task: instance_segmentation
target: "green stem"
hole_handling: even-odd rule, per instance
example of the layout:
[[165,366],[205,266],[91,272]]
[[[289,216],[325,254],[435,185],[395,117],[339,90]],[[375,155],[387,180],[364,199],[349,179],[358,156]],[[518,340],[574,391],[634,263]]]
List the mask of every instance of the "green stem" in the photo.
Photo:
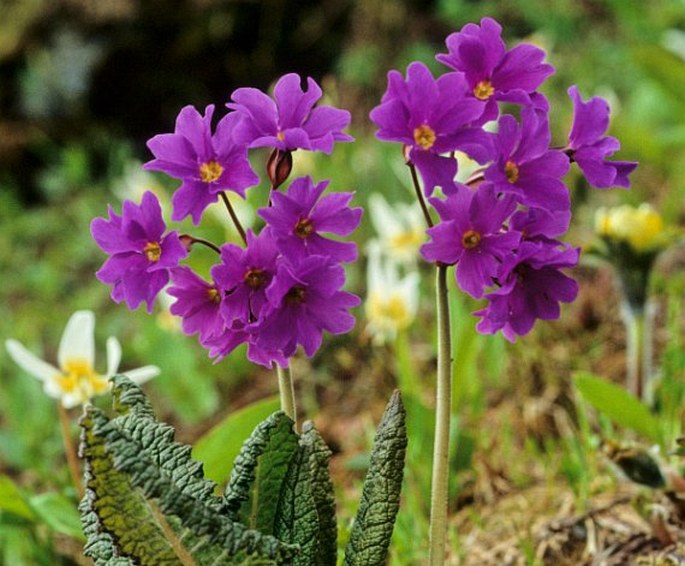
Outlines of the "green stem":
[[436,290],[438,341],[436,406],[436,419],[433,460],[431,495],[430,538],[429,543],[430,547],[429,562],[430,566],[440,566],[444,564],[447,533],[448,495],[449,451],[452,390],[451,340],[449,306],[447,291],[447,265],[438,264],[436,272]]
[[625,304],[623,307],[623,318],[626,329],[626,355],[627,377],[627,387],[639,400],[644,400],[645,390],[645,377],[643,374],[644,365],[643,356],[645,321],[644,310],[638,311]]
[[78,455],[72,439],[70,427],[70,419],[67,411],[62,404],[61,400],[57,400],[57,404],[60,423],[68,466],[73,483],[80,500],[84,494]]
[[218,193],[222,199],[232,221],[242,240],[244,244],[247,244],[246,233],[240,222],[234,209],[231,204],[229,199],[225,191]]
[[283,369],[277,363],[277,367],[278,381],[280,397],[281,410],[287,415],[296,423],[297,421],[297,414],[295,400],[294,384],[290,367]]

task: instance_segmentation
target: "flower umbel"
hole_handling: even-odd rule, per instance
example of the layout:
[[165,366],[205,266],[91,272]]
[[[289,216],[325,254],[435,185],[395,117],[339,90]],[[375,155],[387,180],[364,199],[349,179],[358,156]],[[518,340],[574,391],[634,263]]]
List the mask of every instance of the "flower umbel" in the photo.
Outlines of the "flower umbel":
[[[92,311],[84,310],[75,312],[68,321],[60,342],[58,353],[58,368],[42,360],[32,353],[16,340],[10,339],[6,341],[6,349],[14,361],[28,373],[33,375],[43,382],[44,390],[49,396],[60,400],[63,406],[67,409],[87,403],[95,396],[102,395],[110,390],[109,377],[117,373],[121,357],[121,346],[116,338],[110,337],[107,341],[107,370],[105,374],[98,374],[94,368],[95,353],[94,338],[94,329],[95,317]],[[149,365],[123,373],[135,382],[141,384],[158,375],[160,371],[157,366]]]

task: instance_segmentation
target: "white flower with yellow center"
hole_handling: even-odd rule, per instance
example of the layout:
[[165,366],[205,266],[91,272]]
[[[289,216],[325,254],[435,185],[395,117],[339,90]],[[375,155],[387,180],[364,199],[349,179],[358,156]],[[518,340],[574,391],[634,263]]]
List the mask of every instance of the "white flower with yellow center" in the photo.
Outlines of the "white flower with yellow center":
[[[69,320],[62,336],[58,351],[58,368],[42,360],[29,351],[18,340],[10,339],[6,340],[6,349],[14,361],[28,373],[33,375],[43,382],[44,391],[50,396],[61,400],[63,406],[67,409],[87,403],[95,396],[107,392],[110,387],[108,379],[117,372],[121,357],[121,347],[117,339],[113,337],[108,338],[106,345],[107,351],[107,371],[105,375],[97,374],[94,368],[95,349],[94,342],[94,333],[95,315],[91,310],[76,311]],[[141,384],[158,375],[160,371],[158,367],[150,365],[123,373],[136,383]]]
[[379,246],[373,243],[369,248],[369,259],[367,271],[367,281],[368,291],[365,308],[368,323],[367,330],[372,336],[375,344],[381,344],[395,339],[397,333],[409,327],[416,315],[418,304],[419,272],[411,272],[400,279],[396,264],[391,260],[382,261]]
[[411,265],[415,264],[419,255],[419,249],[425,240],[425,221],[418,203],[411,205],[404,203],[397,203],[392,206],[379,194],[372,194],[369,199],[370,218],[379,237],[380,245],[384,254],[393,260],[406,265]]

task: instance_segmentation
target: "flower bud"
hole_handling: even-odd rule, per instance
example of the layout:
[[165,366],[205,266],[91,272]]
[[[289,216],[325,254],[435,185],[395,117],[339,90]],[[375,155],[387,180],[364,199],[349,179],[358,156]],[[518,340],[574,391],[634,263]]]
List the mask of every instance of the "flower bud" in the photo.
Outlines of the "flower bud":
[[283,151],[275,148],[271,153],[267,161],[266,170],[272,186],[273,190],[277,189],[287,179],[291,172],[293,163],[291,150]]

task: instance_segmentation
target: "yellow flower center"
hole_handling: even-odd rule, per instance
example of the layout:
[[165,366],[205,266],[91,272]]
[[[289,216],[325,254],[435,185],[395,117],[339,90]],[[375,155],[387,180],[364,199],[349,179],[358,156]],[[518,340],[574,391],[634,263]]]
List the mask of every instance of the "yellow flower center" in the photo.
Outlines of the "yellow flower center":
[[206,183],[211,183],[219,179],[222,174],[224,170],[223,166],[216,161],[215,160],[204,163],[201,164],[199,169],[200,175],[201,180]]
[[285,137],[284,133],[282,131],[278,131],[276,136],[279,141],[283,142]]
[[434,130],[430,126],[423,124],[415,129],[413,133],[415,142],[418,146],[425,150],[429,150],[434,144],[436,139],[436,135]]
[[507,161],[505,165],[505,174],[508,181],[512,184],[516,183],[519,178],[519,169],[516,163],[512,161]]
[[314,227],[310,218],[301,218],[295,226],[295,232],[299,237],[304,239],[311,235],[314,231]]
[[218,289],[212,287],[207,290],[207,294],[210,302],[214,303],[215,304],[219,304],[221,301],[221,295]]
[[469,230],[463,234],[462,239],[462,244],[464,248],[468,249],[472,249],[477,247],[480,243],[481,239],[481,235],[477,232],[473,230]]
[[406,301],[400,294],[394,293],[388,297],[381,293],[376,292],[371,295],[368,300],[366,309],[369,320],[381,328],[392,330],[398,330],[406,328],[411,322],[412,316]]
[[424,232],[416,230],[409,230],[400,232],[392,236],[389,240],[389,247],[398,252],[405,252],[403,251],[411,252],[415,251],[423,241],[423,236]]
[[474,87],[473,92],[475,97],[481,100],[486,100],[490,98],[494,94],[495,90],[490,81],[488,80],[484,80],[477,83]]
[[108,382],[104,377],[96,373],[90,364],[84,360],[78,359],[70,359],[64,365],[62,369],[62,374],[57,379],[57,383],[63,394],[78,395],[82,404],[95,396],[104,393],[108,388]]
[[145,246],[143,250],[145,255],[148,260],[152,262],[156,262],[160,260],[161,254],[162,252],[161,247],[158,243],[154,242],[148,242]]

